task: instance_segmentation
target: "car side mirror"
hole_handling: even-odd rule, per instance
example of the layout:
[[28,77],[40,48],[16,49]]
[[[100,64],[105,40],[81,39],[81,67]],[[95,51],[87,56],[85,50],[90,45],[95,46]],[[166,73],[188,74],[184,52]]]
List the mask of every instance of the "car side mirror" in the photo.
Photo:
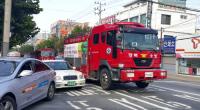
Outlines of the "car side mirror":
[[30,76],[33,72],[34,71],[28,70],[24,70],[20,73],[19,77],[21,77]]
[[75,70],[76,70],[76,67],[73,66],[72,69]]

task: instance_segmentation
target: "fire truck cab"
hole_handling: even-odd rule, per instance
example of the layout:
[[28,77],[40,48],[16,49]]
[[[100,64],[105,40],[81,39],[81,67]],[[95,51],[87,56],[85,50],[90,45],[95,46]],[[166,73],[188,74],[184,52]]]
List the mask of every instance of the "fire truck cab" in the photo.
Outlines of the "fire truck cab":
[[139,88],[144,88],[148,86],[150,82],[154,80],[165,79],[167,76],[167,72],[161,68],[162,57],[158,38],[157,34],[159,33],[155,30],[145,28],[142,24],[131,22],[118,22],[113,24],[104,24],[93,28],[90,35],[87,38],[87,43],[88,41],[86,60],[87,58],[87,63],[81,66],[81,70],[85,75],[86,79],[94,79],[99,81],[103,89],[111,89],[113,83],[118,82],[124,83],[129,82],[135,82]]

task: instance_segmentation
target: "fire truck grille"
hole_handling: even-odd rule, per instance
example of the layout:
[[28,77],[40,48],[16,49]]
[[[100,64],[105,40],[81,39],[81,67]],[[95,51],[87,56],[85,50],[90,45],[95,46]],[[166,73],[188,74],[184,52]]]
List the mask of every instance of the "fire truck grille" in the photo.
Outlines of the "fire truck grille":
[[152,62],[152,59],[147,59],[135,58],[134,61],[136,66],[150,66]]
[[77,76],[75,75],[71,76],[65,76],[63,77],[65,81],[66,80],[76,80],[77,78]]

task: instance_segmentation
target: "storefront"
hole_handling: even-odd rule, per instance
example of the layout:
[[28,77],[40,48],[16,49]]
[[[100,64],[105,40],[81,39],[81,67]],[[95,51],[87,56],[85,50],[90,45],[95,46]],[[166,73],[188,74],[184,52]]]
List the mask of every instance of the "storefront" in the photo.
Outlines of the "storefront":
[[191,75],[198,76],[196,75],[200,76],[200,37],[198,36],[193,36],[191,37],[184,38],[182,39],[178,39],[176,45],[177,43],[176,48],[176,60],[177,58],[176,65],[176,70],[178,74],[182,74]]

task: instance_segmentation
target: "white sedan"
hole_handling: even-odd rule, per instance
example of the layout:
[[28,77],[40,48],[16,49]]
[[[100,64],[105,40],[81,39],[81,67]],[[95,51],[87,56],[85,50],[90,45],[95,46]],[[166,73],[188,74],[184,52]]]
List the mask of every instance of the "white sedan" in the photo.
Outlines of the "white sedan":
[[69,63],[64,60],[44,60],[46,61],[42,61],[45,63],[51,67],[51,68],[55,70],[56,74],[56,88],[67,88],[72,87],[83,88],[81,87],[85,86],[85,79],[83,74],[82,73],[82,72],[77,71],[72,69],[72,68],[69,64]]

